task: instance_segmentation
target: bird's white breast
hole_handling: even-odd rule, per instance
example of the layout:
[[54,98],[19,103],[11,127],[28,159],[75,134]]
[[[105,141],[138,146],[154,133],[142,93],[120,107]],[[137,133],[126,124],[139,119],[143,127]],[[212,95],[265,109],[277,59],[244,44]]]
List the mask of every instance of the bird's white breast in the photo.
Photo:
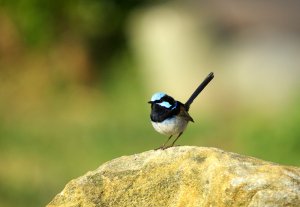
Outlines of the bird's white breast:
[[170,136],[171,135],[175,135],[180,133],[184,131],[188,123],[185,119],[179,116],[176,116],[165,120],[162,122],[153,122],[152,120],[152,124],[155,130],[160,133],[166,135]]

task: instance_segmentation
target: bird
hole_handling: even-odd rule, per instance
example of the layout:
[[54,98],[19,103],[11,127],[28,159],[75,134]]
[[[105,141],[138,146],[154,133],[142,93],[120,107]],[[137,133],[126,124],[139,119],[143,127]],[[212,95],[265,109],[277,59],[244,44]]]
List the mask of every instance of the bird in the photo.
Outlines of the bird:
[[[181,102],[174,99],[174,98],[163,92],[157,92],[152,95],[151,100],[147,102],[151,105],[151,110],[150,117],[152,125],[155,130],[161,134],[169,136],[167,140],[162,146],[154,150],[162,149],[163,150],[174,146],[175,143],[182,134],[186,128],[189,122],[194,122],[193,118],[192,118],[188,112],[193,101],[208,84],[214,77],[214,73],[212,71],[203,81],[197,88],[190,97],[184,104]],[[178,135],[172,143],[172,144],[167,146],[167,144],[174,135]]]

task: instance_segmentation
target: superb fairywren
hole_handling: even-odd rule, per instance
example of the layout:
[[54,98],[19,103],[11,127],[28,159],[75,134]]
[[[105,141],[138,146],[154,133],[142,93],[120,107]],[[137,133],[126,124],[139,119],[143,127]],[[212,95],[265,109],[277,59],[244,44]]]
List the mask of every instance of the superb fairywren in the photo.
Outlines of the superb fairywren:
[[[188,113],[190,106],[194,100],[199,94],[207,85],[214,77],[214,73],[210,73],[205,79],[198,87],[184,105],[182,102],[176,100],[170,96],[164,93],[160,92],[155,93],[151,98],[151,101],[147,102],[151,104],[151,115],[150,113],[151,122],[155,130],[159,133],[170,136],[167,140],[159,149],[165,149],[174,145],[177,140],[182,134],[186,127],[189,121],[194,122],[193,118]],[[166,145],[173,135],[177,135],[176,139],[175,139],[171,145],[167,146]]]

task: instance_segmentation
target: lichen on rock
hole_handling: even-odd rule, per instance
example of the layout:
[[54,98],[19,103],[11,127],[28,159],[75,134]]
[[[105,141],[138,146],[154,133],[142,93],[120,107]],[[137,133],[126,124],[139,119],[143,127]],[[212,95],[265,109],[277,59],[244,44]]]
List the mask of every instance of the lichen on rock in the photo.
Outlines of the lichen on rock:
[[213,148],[184,146],[171,148],[164,150],[153,150],[129,156],[124,156],[105,163],[97,169],[69,182],[61,193],[56,196],[48,205],[48,207],[74,206],[113,207],[161,207],[166,206],[175,207],[240,206],[258,207],[263,206],[300,206],[300,168],[284,166],[250,157],[228,152]]

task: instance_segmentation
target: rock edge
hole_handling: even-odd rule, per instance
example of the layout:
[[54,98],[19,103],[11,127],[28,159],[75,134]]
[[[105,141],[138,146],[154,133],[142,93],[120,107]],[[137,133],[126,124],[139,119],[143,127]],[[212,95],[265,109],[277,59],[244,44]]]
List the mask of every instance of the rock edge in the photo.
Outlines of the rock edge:
[[122,207],[129,206],[146,207],[176,206],[193,207],[216,206],[220,207],[231,206],[247,206],[251,207],[270,206],[300,206],[300,168],[284,166],[250,157],[213,148],[186,146],[170,148],[166,150],[148,151],[138,154],[120,157],[105,163],[97,169],[69,182],[61,192],[47,205],[48,207],[77,206],[110,207],[115,206]]

